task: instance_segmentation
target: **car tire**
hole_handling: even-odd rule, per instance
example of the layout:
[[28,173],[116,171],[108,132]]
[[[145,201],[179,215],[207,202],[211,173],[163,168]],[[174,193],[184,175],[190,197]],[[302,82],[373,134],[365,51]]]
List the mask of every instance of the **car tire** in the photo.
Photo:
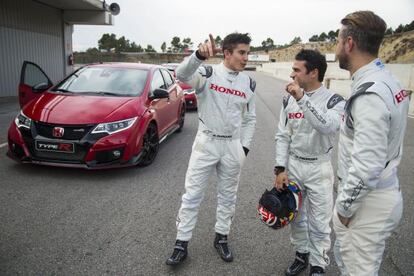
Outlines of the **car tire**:
[[145,134],[144,135],[143,140],[142,151],[144,152],[140,162],[138,166],[146,166],[150,165],[154,161],[159,149],[159,138],[156,124],[152,123],[150,123]]
[[185,120],[186,107],[183,105],[180,110],[180,116],[178,121],[179,127],[176,132],[181,132],[183,128]]

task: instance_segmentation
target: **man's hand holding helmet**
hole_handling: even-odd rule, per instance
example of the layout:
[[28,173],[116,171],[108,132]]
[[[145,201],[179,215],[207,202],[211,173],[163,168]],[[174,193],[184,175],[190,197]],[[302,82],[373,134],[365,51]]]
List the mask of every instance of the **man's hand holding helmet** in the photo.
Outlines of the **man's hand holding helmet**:
[[300,208],[302,204],[302,194],[300,188],[297,183],[290,181],[285,185],[287,186],[280,191],[274,188],[269,191],[267,190],[264,192],[259,200],[258,209],[258,218],[264,223],[268,226],[274,229],[279,229],[287,225],[295,219]]
[[287,173],[283,167],[275,167],[274,171],[276,176],[275,182],[274,183],[274,187],[279,191],[283,190],[287,186],[288,182],[288,177]]

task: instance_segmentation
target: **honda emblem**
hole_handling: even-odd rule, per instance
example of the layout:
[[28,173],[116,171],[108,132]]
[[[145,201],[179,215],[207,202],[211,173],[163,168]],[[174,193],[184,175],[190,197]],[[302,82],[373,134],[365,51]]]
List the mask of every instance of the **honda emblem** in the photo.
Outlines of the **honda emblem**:
[[64,128],[60,127],[54,127],[53,130],[52,136],[53,134],[53,136],[58,138],[63,137],[64,133]]

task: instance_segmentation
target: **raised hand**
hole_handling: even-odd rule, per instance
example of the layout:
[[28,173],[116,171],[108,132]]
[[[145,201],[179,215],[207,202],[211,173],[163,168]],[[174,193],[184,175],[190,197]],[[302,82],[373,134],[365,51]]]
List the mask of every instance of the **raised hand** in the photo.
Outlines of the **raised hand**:
[[208,41],[205,43],[200,45],[198,49],[198,53],[202,56],[207,59],[211,57],[214,57],[218,52],[222,52],[220,48],[216,48],[215,41],[212,34],[209,34],[209,41]]
[[299,84],[295,78],[294,81],[288,84],[287,85],[285,89],[286,91],[287,92],[293,96],[296,100],[300,100],[303,96],[304,94],[303,90],[299,85]]

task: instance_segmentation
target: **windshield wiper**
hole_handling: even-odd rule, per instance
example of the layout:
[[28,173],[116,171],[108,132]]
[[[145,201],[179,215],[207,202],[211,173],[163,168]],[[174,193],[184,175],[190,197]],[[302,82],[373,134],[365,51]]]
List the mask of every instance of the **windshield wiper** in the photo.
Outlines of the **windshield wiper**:
[[98,94],[103,95],[109,95],[116,96],[120,96],[120,94],[118,93],[110,92],[101,91],[97,92]]
[[75,93],[66,89],[61,88],[57,88],[57,89],[52,90],[55,92],[60,92],[71,93]]
[[99,91],[81,91],[83,92],[79,92],[77,93],[88,94],[94,94],[103,95],[118,96],[122,96],[118,93],[111,92]]

